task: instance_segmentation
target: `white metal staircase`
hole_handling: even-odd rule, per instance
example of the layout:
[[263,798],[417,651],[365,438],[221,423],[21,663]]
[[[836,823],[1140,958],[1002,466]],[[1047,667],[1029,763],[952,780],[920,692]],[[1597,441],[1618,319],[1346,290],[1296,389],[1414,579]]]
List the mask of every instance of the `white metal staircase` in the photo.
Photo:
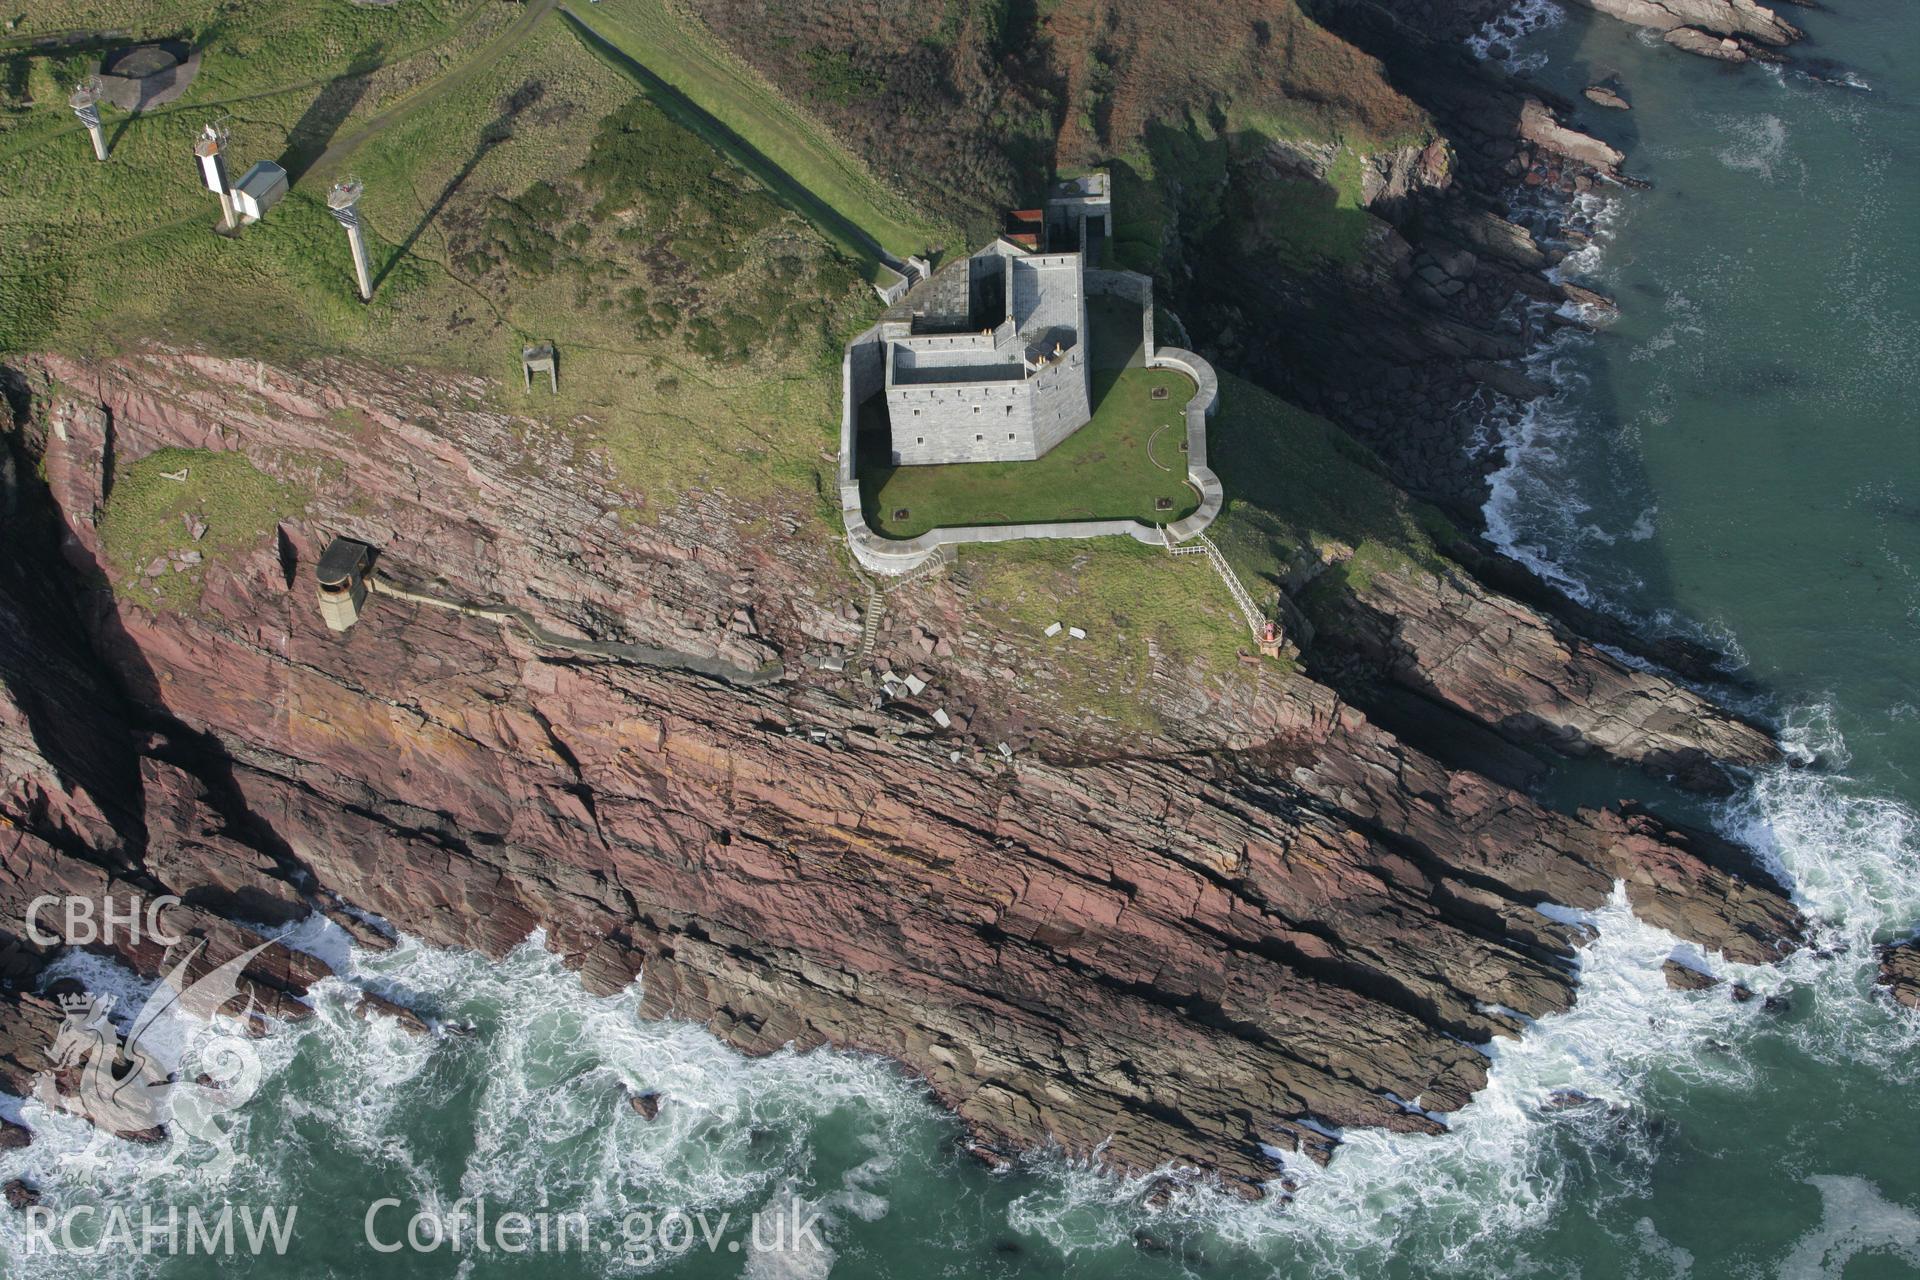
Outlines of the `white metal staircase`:
[[1176,545],[1163,527],[1162,534],[1170,554],[1177,555],[1204,554],[1225,584],[1254,636],[1259,639],[1265,621],[1253,598],[1215,543],[1204,533],[1199,534],[1189,543]]

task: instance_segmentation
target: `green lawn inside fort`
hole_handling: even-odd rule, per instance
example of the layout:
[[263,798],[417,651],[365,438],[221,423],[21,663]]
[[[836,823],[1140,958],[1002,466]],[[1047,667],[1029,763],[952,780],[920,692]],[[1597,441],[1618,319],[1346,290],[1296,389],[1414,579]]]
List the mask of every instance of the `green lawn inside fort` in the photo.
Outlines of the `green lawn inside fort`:
[[[1094,412],[1091,420],[1043,457],[1034,461],[893,467],[874,457],[863,458],[860,477],[864,513],[870,527],[886,538],[909,538],[938,527],[1128,518],[1163,525],[1192,513],[1200,496],[1186,481],[1184,409],[1196,389],[1190,377],[1180,371],[1132,367],[1093,370],[1091,384]],[[884,414],[884,403],[876,398],[865,407],[865,415]]]

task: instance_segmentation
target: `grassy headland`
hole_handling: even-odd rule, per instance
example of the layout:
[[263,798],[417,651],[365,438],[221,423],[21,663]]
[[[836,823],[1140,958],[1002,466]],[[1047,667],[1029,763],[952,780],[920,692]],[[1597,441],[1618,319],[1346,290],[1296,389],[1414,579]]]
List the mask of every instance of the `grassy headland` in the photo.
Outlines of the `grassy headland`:
[[[0,234],[17,250],[0,263],[0,349],[99,352],[160,342],[282,361],[336,355],[486,375],[494,404],[538,420],[612,465],[639,519],[706,489],[775,504],[837,536],[830,490],[841,342],[877,312],[863,279],[876,246],[901,255],[1034,194],[1071,128],[1038,57],[1092,57],[1085,4],[907,6],[880,16],[870,34],[905,43],[878,53],[857,43],[854,7],[769,11],[763,30],[721,22],[733,0],[691,0],[706,29],[658,0],[613,0],[580,9],[603,43],[539,0],[415,0],[385,8],[322,0],[265,0],[212,12],[183,0],[50,0],[25,15],[0,59]],[[1245,140],[1287,130],[1337,145],[1323,181],[1303,176],[1286,223],[1304,262],[1342,258],[1370,222],[1358,205],[1360,154],[1409,124],[1387,96],[1365,111],[1259,105],[1265,56],[1233,46],[1181,72],[1156,36],[1150,6],[1121,4],[1087,146],[1112,161],[1126,255],[1151,271],[1184,240],[1245,215],[1222,198]],[[1149,680],[1173,667],[1203,680],[1247,682],[1245,627],[1205,562],[1111,540],[969,548],[960,562],[976,607],[1016,641],[1058,620],[1088,629],[1048,696],[1140,724]],[[1274,583],[1311,559],[1330,585],[1432,554],[1416,510],[1334,428],[1228,376],[1209,454],[1230,495],[1214,534],[1250,584]],[[186,553],[221,554],[303,502],[234,456],[154,457],[117,476],[103,531],[117,585],[190,606],[200,577]],[[1020,475],[1020,492],[1070,487],[1091,513],[1159,518],[1156,483],[1179,472],[1178,430],[1171,430],[1184,384],[1171,398],[1105,417],[1050,457],[1067,479]],[[105,48],[165,36],[201,52],[200,76],[181,100],[137,117],[106,111],[112,159],[96,164],[63,96]],[[234,240],[212,235],[216,203],[197,183],[188,147],[202,123],[228,122],[232,168],[278,159],[296,179],[284,204]],[[356,298],[343,237],[323,205],[327,180],[358,175],[378,288],[369,306]],[[976,493],[944,498],[887,492],[875,499],[928,523],[1026,514]],[[522,342],[547,340],[560,347],[560,394],[522,392],[516,359]],[[1180,105],[1209,84],[1250,98],[1221,119]],[[1115,447],[1146,469],[1108,468]]]
[[[611,460],[643,513],[713,485],[745,497],[785,490],[811,510],[820,447],[831,439],[837,340],[876,306],[853,259],[726,155],[656,106],[632,77],[591,52],[557,14],[492,0],[415,0],[387,9],[324,0],[271,0],[210,18],[201,7],[155,1],[112,23],[134,35],[8,55],[9,83],[34,84],[32,104],[15,99],[0,131],[0,224],[23,248],[0,268],[0,349],[102,351],[159,340],[281,360],[342,354],[488,375],[504,405],[545,420]],[[177,36],[201,50],[201,72],[183,99],[141,116],[106,109],[112,159],[94,163],[63,94],[107,46]],[[223,118],[231,125],[230,170],[275,158],[296,178],[287,200],[234,240],[211,234],[217,205],[197,183],[188,146],[202,122]],[[326,179],[351,172],[367,184],[361,207],[378,287],[370,306],[356,300],[343,236],[323,206]],[[526,398],[517,385],[518,346],[541,339],[560,344],[561,395]],[[79,1],[35,11],[19,35],[78,30],[107,19]]]

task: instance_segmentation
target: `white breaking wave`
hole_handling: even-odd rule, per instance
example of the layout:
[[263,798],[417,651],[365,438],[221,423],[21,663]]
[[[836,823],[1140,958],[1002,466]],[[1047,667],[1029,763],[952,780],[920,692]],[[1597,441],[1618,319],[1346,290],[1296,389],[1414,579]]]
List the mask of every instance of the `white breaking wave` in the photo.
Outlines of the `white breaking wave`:
[[[146,1197],[160,1206],[299,1203],[309,1232],[358,1235],[365,1206],[385,1196],[401,1201],[391,1236],[417,1208],[447,1216],[464,1197],[515,1210],[584,1214],[614,1250],[581,1263],[594,1275],[640,1274],[671,1267],[675,1252],[626,1249],[628,1215],[711,1212],[754,1276],[822,1280],[831,1271],[838,1223],[879,1221],[890,1211],[889,1180],[904,1173],[925,1178],[951,1125],[895,1066],[872,1056],[830,1051],[745,1058],[696,1025],[640,1019],[638,985],[611,997],[591,997],[537,935],[499,962],[406,939],[385,955],[348,946],[336,927],[316,918],[297,928],[288,941],[339,962],[340,974],[313,987],[311,1019],[277,1027],[261,1044],[267,1077],[260,1095],[238,1112],[240,1163],[215,1181],[189,1164]],[[35,1130],[31,1147],[0,1154],[0,1179],[25,1178],[54,1206],[140,1204],[127,1190],[155,1158],[152,1147],[98,1137],[91,1126],[26,1099],[0,1109]],[[0,1267],[23,1280],[94,1275],[126,1280],[166,1273],[167,1258],[29,1255],[20,1214],[0,1212]],[[111,962],[76,952],[55,971],[137,1005],[148,985]],[[442,1030],[422,1037],[379,1014],[364,1020],[353,1012],[364,987],[427,1013]],[[754,1212],[796,1209],[821,1215],[818,1237],[761,1239],[751,1228]],[[316,1165],[355,1170],[346,1201],[327,1202],[305,1180]],[[822,1124],[860,1152],[845,1169],[817,1154]],[[658,1118],[648,1121],[628,1101],[641,1091],[659,1094]]]
[[[1805,768],[1813,757],[1843,769],[1847,756],[1825,707],[1790,716],[1785,737],[1795,761],[1762,771],[1751,790],[1722,808],[1719,826],[1752,844],[1790,886],[1813,925],[1812,945],[1777,966],[1747,966],[1709,955],[1634,917],[1621,889],[1595,913],[1548,909],[1555,919],[1581,919],[1598,933],[1581,955],[1575,1007],[1535,1021],[1519,1039],[1495,1041],[1488,1085],[1434,1137],[1351,1130],[1328,1169],[1287,1157],[1298,1193],[1251,1207],[1205,1192],[1171,1213],[1171,1222],[1257,1256],[1283,1249],[1290,1261],[1328,1277],[1370,1273],[1413,1249],[1421,1272],[1484,1275],[1559,1211],[1574,1178],[1586,1197],[1623,1198],[1642,1193],[1654,1155],[1643,1100],[1651,1087],[1747,1089],[1758,1079],[1750,1050],[1758,1037],[1783,1037],[1818,1062],[1866,1062],[1900,1083],[1920,1076],[1920,1018],[1874,993],[1875,941],[1905,932],[1920,916],[1920,819],[1902,804],[1860,793],[1843,774]],[[1015,1202],[1010,1220],[1068,1252],[1111,1247],[1139,1225],[1138,1189],[1057,1161],[1043,1166],[1042,1184]],[[1736,1003],[1723,986],[1695,993],[1669,989],[1661,966],[1669,957],[1754,991],[1756,999]],[[1766,1008],[1766,997],[1792,1001],[1797,1016],[1785,1021]],[[1642,1241],[1649,1256],[1670,1264],[1684,1252]]]
[[1802,1237],[1779,1271],[1779,1280],[1841,1280],[1849,1261],[1861,1253],[1889,1254],[1914,1267],[1920,1267],[1920,1214],[1885,1200],[1871,1182],[1858,1177],[1815,1175],[1806,1180],[1822,1194],[1823,1218],[1819,1226]]
[[1481,60],[1493,59],[1514,72],[1532,71],[1546,64],[1546,55],[1537,51],[1521,52],[1519,45],[1527,36],[1559,25],[1566,18],[1565,10],[1551,0],[1521,0],[1512,10],[1487,22],[1466,41],[1468,48]]

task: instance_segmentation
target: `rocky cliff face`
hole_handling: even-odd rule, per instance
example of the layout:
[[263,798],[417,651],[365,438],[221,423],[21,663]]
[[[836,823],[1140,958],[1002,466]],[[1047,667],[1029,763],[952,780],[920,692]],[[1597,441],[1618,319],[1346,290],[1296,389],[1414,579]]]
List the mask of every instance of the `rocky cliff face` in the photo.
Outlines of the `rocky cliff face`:
[[[1743,961],[1768,960],[1798,938],[1795,909],[1736,849],[1641,813],[1558,813],[1401,742],[1323,683],[1276,668],[1235,692],[1178,690],[1176,729],[1096,752],[1066,724],[1031,719],[1010,761],[981,736],[938,731],[925,698],[874,706],[865,687],[802,659],[858,637],[857,588],[811,513],[693,496],[652,524],[632,523],[598,461],[442,378],[345,366],[292,370],[157,350],[86,362],[48,356],[19,363],[17,439],[39,464],[10,475],[9,544],[23,549],[0,578],[0,919],[13,923],[32,892],[175,894],[214,959],[251,936],[226,920],[275,921],[323,909],[377,943],[360,912],[437,943],[501,954],[538,928],[596,991],[641,979],[649,1013],[699,1020],[747,1052],[830,1043],[892,1055],[959,1113],[988,1150],[1043,1141],[1139,1170],[1178,1160],[1250,1189],[1276,1173],[1260,1144],[1324,1159],[1327,1125],[1429,1130],[1485,1080],[1481,1043],[1572,1001],[1575,930],[1534,909],[1544,902],[1591,908],[1620,880],[1643,917]],[[1442,589],[1381,577],[1350,605],[1349,644],[1481,728],[1651,763],[1766,759],[1771,744],[1659,675],[1627,669],[1463,571]],[[235,450],[306,495],[304,510],[243,551],[199,564],[197,606],[156,605],[106,557],[97,520],[115,471],[166,446]],[[389,571],[453,599],[513,603],[554,631],[671,650],[646,664],[554,651],[495,621],[376,596],[353,631],[329,633],[313,605],[310,565],[336,532],[375,542]],[[903,588],[883,652],[927,670],[943,700],[1017,714],[989,656],[929,638],[991,628],[949,579]],[[14,938],[0,1058],[10,1088],[36,1067],[50,1011],[21,994],[45,951]],[[291,1017],[318,963],[273,947],[248,972],[261,1003]],[[787,677],[749,688],[694,670],[712,660],[751,669],[776,659]],[[151,973],[159,957],[129,950],[126,962]]]
[[1688,28],[1737,39],[1744,38],[1782,47],[1800,38],[1801,32],[1769,8],[1750,0],[1581,0],[1598,11],[1630,23],[1666,32]]

